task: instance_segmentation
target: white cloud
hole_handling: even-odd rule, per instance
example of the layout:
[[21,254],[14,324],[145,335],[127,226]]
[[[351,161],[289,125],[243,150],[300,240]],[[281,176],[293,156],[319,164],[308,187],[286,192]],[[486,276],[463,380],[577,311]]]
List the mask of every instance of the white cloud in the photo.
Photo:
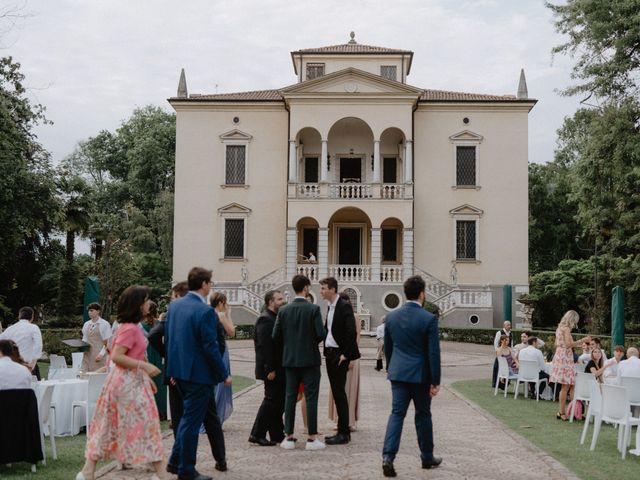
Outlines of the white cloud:
[[29,0],[25,9],[34,13],[2,40],[0,55],[12,54],[22,64],[33,99],[45,105],[55,125],[37,129],[41,140],[58,161],[73,150],[75,143],[104,129],[113,129],[137,107],[151,103],[167,108],[166,98],[175,94],[180,68],[185,67],[190,93],[224,92],[276,88],[296,83],[289,51],[346,42],[352,29],[360,43],[414,50],[415,54],[409,82],[418,87],[487,93],[515,94],[520,68],[526,69],[530,96],[540,99],[530,116],[530,160],[551,161],[556,130],[575,109],[578,100],[561,98],[553,90],[569,85],[570,61],[559,57],[551,64],[551,48],[561,42],[551,23],[551,15],[541,2],[502,0],[465,1],[441,0],[354,1],[326,0],[322,2],[271,0],[238,0],[231,2],[200,0],[181,2],[165,0],[113,0],[105,2]]

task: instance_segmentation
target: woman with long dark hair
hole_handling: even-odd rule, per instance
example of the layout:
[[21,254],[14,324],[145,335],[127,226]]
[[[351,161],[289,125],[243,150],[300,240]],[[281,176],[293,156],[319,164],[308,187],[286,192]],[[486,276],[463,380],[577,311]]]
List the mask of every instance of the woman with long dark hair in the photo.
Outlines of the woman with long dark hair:
[[155,386],[151,378],[159,374],[160,370],[152,364],[145,361],[147,341],[138,323],[148,314],[151,301],[149,297],[150,292],[147,287],[135,285],[125,289],[118,299],[117,316],[119,327],[112,345],[111,360],[115,366],[108,375],[97,403],[95,413],[88,430],[88,436],[85,454],[86,461],[82,471],[77,474],[76,480],[89,480],[94,478],[97,461],[115,458],[120,464],[152,464],[156,473],[150,479],[157,480],[161,477],[161,469],[163,457],[163,448],[158,411],[154,400]]
[[[235,326],[231,318],[231,310],[226,295],[220,292],[215,292],[211,297],[210,304],[215,310],[219,318],[218,329],[218,339],[224,364],[230,373],[230,363],[229,348],[224,339],[225,334],[231,338],[235,337]],[[220,418],[220,422],[224,423],[229,417],[233,411],[233,397],[232,386],[222,382],[215,385],[214,392],[217,411]]]

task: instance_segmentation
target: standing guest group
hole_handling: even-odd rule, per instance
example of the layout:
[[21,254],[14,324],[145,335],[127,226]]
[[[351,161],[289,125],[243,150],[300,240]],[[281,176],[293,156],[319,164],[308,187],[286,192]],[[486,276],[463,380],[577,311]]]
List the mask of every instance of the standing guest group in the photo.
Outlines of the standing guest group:
[[[235,330],[226,297],[221,292],[212,292],[212,271],[196,266],[189,271],[187,281],[176,284],[171,291],[168,311],[158,318],[147,286],[133,285],[124,290],[117,301],[117,318],[112,327],[100,316],[101,308],[96,302],[88,305],[89,321],[82,327],[83,339],[89,344],[81,370],[108,372],[87,431],[85,463],[75,480],[94,480],[97,462],[115,458],[122,466],[151,465],[151,480],[162,479],[165,471],[178,476],[178,480],[211,480],[195,468],[200,430],[207,434],[216,470],[225,472],[228,468],[222,425],[233,409],[229,352],[225,336],[234,337]],[[275,289],[264,294],[265,308],[254,325],[255,376],[264,382],[264,394],[247,441],[261,447],[277,446],[285,450],[296,450],[295,426],[296,402],[302,401],[307,452],[354,442],[359,410],[360,322],[347,295],[339,293],[337,279],[330,277],[320,280],[320,296],[329,304],[324,319],[320,307],[310,302],[311,281],[305,276],[296,274],[290,282],[296,297],[286,305],[282,292]],[[381,370],[383,357],[391,385],[392,401],[382,452],[382,472],[385,477],[396,477],[394,462],[399,449],[404,420],[411,401],[415,410],[415,426],[423,469],[437,468],[443,459],[435,457],[430,402],[440,389],[440,351],[437,318],[423,308],[426,282],[418,275],[404,281],[406,304],[385,316],[384,327],[377,332],[379,347],[376,370]],[[32,373],[38,376],[37,361],[43,352],[39,328],[31,323],[35,312],[27,306],[19,311],[19,321],[0,335],[6,342],[0,341],[0,389],[24,388]],[[330,387],[328,416],[338,424],[334,435],[318,438],[318,409],[322,355]],[[166,393],[174,440],[170,454],[166,458],[159,421],[167,415]]]

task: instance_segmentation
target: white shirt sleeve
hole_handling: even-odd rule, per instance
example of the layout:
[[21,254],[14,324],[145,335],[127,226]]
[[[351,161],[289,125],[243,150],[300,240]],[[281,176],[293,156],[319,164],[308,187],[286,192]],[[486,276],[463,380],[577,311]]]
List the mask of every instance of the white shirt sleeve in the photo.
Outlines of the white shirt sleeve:
[[101,336],[103,340],[104,341],[108,340],[111,336],[111,327],[107,321],[101,318],[98,322],[99,327]]
[[32,357],[32,361],[36,361],[41,358],[43,351],[42,353],[43,348],[43,344],[41,332],[38,326],[32,325],[33,329],[32,338],[33,344]]
[[501,331],[497,331],[495,336],[494,339],[494,349],[497,350],[500,344]]
[[91,320],[90,320],[86,322],[85,322],[82,328],[82,341],[89,343],[88,342],[88,336],[89,324]]

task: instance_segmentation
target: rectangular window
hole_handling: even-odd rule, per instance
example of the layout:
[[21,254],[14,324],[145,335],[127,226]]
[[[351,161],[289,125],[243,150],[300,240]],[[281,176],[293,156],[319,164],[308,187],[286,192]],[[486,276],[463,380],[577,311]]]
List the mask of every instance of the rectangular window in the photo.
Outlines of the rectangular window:
[[225,183],[228,185],[245,185],[245,170],[246,150],[246,146],[242,145],[226,145],[226,174]]
[[393,65],[394,66],[386,66],[384,65],[380,67],[380,75],[384,78],[395,81],[397,80],[397,67]]
[[383,159],[383,183],[397,183],[397,163],[395,157],[388,157]]
[[476,186],[476,147],[472,146],[456,146],[456,186]]
[[226,258],[244,258],[244,219],[225,219],[225,233],[224,256]]
[[302,255],[308,259],[311,253],[313,253],[317,260],[318,250],[318,228],[303,228],[302,250]]
[[464,221],[460,220],[456,222],[456,258],[462,260],[476,260],[476,222],[472,220],[470,221]]
[[398,258],[397,256],[398,234],[398,229],[382,229],[382,262],[397,262]]
[[304,183],[318,183],[318,174],[319,170],[318,165],[318,157],[305,157],[304,172]]
[[325,72],[325,63],[308,63],[306,66],[306,76],[307,80],[311,80],[320,77],[324,76]]

